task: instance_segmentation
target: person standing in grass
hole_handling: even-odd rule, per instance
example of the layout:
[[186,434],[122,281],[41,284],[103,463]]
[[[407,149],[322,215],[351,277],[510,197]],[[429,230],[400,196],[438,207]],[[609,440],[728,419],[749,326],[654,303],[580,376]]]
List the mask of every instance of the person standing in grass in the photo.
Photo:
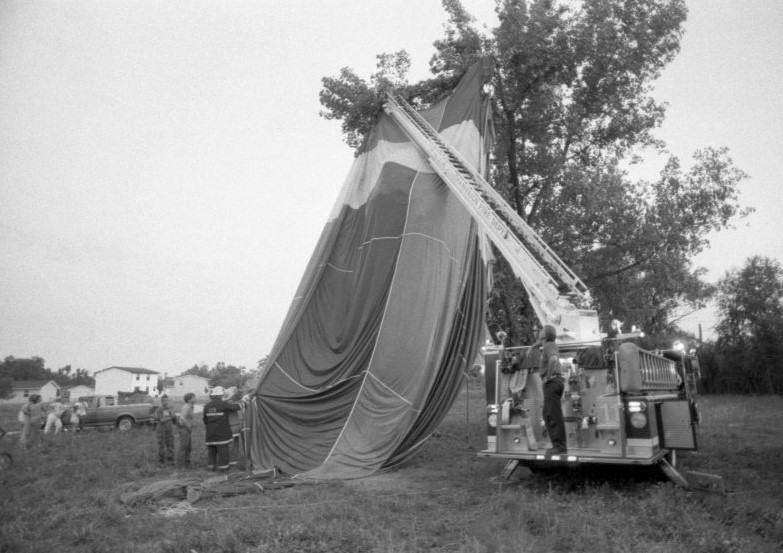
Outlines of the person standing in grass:
[[23,448],[27,449],[33,444],[40,445],[40,428],[42,413],[40,403],[41,397],[37,394],[32,394],[20,410],[19,419],[23,424],[20,442]]
[[177,465],[187,468],[190,468],[190,458],[192,450],[192,432],[194,420],[194,412],[195,394],[191,393],[187,393],[184,397],[184,404],[178,416],[178,420],[179,438],[177,454]]
[[72,407],[71,424],[73,432],[75,432],[83,430],[83,418],[87,415],[86,407],[86,403],[80,399],[75,402]]
[[238,403],[228,402],[223,399],[225,392],[222,386],[217,386],[210,391],[210,400],[204,407],[202,418],[206,428],[206,437],[205,441],[208,451],[208,469],[226,471],[230,468],[229,449],[232,442],[232,432],[228,414],[241,408]]
[[56,400],[49,405],[49,412],[47,416],[46,424],[44,430],[44,434],[48,435],[53,430],[54,435],[57,435],[63,428],[62,416],[66,410],[66,406],[58,400]]
[[174,415],[173,411],[169,406],[168,397],[165,393],[161,398],[161,405],[155,410],[154,417],[156,425],[156,434],[158,449],[158,459],[160,464],[167,462],[174,463]]
[[240,407],[240,411],[233,411],[229,412],[229,422],[232,433],[232,441],[229,454],[230,465],[244,470],[244,457],[240,443],[240,439],[244,418],[243,404],[239,401],[241,397],[241,392],[235,387],[231,387],[226,392],[224,399],[235,402],[239,402]]

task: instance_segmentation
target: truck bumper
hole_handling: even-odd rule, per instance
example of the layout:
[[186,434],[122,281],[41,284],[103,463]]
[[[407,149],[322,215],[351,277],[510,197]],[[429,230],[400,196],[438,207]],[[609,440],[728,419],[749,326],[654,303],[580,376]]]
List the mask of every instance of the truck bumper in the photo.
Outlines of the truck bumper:
[[631,458],[614,456],[596,455],[577,451],[554,455],[548,455],[542,452],[521,453],[517,452],[507,453],[484,450],[478,452],[477,456],[513,460],[517,460],[521,463],[527,465],[554,466],[573,466],[591,464],[642,466],[649,466],[657,464],[669,451],[665,449],[660,449],[650,457],[644,458]]

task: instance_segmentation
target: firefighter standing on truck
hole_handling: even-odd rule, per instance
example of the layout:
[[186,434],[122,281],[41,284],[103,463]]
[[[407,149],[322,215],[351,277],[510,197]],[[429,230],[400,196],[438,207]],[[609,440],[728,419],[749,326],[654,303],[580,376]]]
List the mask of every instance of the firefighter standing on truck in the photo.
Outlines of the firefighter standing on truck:
[[567,450],[565,425],[562,412],[561,401],[564,392],[565,384],[560,365],[558,349],[555,342],[556,338],[556,329],[550,325],[546,325],[542,330],[538,341],[535,345],[541,344],[542,349],[540,359],[541,370],[544,383],[544,401],[543,414],[546,427],[552,446],[546,454],[565,454]]
[[225,392],[224,387],[216,386],[210,393],[210,401],[204,406],[202,418],[206,428],[206,437],[205,441],[208,451],[208,469],[226,471],[230,468],[229,452],[232,441],[232,431],[229,419],[229,413],[240,409],[239,403],[228,402],[223,399]]

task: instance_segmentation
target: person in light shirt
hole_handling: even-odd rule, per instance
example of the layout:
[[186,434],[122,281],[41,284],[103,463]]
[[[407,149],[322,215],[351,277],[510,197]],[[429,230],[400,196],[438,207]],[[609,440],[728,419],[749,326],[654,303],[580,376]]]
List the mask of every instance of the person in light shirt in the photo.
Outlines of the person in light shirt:
[[49,410],[44,430],[44,434],[47,435],[53,430],[53,434],[56,435],[63,429],[63,423],[61,418],[66,410],[66,406],[58,400],[56,400],[49,405]]
[[83,417],[85,417],[87,413],[87,408],[86,403],[80,399],[72,405],[71,424],[71,428],[73,432],[81,431],[83,428]]
[[194,420],[194,414],[195,394],[191,393],[187,393],[184,397],[184,403],[180,411],[177,416],[177,421],[179,438],[177,452],[177,464],[182,467],[186,468],[190,468],[190,458],[192,450],[192,432]]
[[40,446],[40,427],[42,414],[40,402],[42,397],[37,394],[32,394],[24,405],[20,411],[20,421],[23,425],[20,443],[24,449],[28,449],[33,445]]

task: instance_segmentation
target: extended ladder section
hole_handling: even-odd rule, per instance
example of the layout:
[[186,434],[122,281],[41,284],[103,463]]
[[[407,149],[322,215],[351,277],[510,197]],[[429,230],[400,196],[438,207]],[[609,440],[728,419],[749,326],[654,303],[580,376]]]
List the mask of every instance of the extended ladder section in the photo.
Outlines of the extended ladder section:
[[400,96],[389,94],[384,109],[406,133],[425,155],[429,163],[504,256],[527,290],[536,313],[542,323],[554,325],[560,337],[587,342],[599,339],[597,313],[591,309],[578,309],[575,304],[590,305],[591,299],[587,287],[539,236],[455,148],[450,146],[430,124]]

